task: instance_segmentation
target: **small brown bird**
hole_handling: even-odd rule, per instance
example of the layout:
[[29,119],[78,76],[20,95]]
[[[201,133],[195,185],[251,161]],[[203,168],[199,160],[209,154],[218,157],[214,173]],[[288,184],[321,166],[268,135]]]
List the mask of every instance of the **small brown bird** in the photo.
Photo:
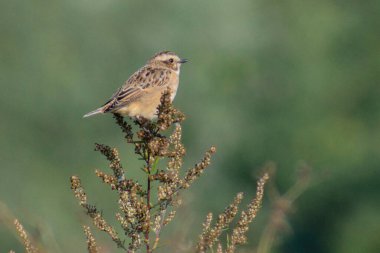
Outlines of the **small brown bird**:
[[84,115],[86,117],[109,112],[112,113],[117,113],[124,116],[137,117],[142,117],[151,120],[157,117],[157,108],[160,103],[160,99],[164,91],[169,87],[171,91],[171,100],[172,102],[176,94],[179,83],[179,77],[181,64],[186,63],[188,60],[179,58],[174,52],[166,51],[155,54],[147,63],[147,64],[134,73],[114,94],[103,106]]

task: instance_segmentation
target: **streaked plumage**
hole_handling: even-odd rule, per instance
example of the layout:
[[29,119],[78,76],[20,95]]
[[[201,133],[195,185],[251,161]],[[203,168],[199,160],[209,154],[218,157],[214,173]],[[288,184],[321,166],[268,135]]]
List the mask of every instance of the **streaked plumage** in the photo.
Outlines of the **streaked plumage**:
[[172,93],[171,100],[173,100],[176,94],[179,82],[179,77],[181,64],[186,62],[188,60],[180,59],[175,53],[168,51],[163,51],[153,56],[147,63],[147,64],[134,73],[114,94],[103,106],[91,112],[87,113],[84,117],[88,117],[98,114],[110,112],[132,117],[143,117],[150,120],[156,117],[157,108],[160,103],[160,99],[163,92],[168,88],[170,88]]

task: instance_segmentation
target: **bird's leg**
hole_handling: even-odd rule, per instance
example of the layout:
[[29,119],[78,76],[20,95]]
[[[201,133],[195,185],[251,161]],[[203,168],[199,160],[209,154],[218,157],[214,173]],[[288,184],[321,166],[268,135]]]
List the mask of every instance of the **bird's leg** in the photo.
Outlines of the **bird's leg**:
[[149,133],[155,132],[153,130],[153,124],[151,124],[150,120],[147,119],[141,116],[136,116],[136,118],[135,122],[141,127],[144,132]]
[[153,133],[154,136],[160,138],[164,139],[167,138],[166,136],[162,135],[159,133],[160,129],[158,127]]

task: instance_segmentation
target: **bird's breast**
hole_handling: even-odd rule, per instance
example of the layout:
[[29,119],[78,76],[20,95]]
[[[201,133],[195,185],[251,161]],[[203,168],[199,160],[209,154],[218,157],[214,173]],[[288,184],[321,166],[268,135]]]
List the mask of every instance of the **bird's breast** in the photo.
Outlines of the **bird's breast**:
[[178,75],[174,72],[173,74],[172,72],[170,83],[169,81],[168,88],[170,88],[171,92],[171,101],[173,101],[176,95],[178,89],[179,83],[179,75]]

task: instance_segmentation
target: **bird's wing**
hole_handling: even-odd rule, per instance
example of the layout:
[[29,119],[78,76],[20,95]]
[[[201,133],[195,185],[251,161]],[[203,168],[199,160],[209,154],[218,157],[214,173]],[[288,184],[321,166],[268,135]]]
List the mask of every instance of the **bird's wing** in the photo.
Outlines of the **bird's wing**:
[[104,106],[105,112],[112,111],[125,106],[134,101],[140,98],[146,92],[157,87],[163,86],[168,83],[170,77],[171,71],[167,69],[162,69],[152,68],[148,66],[145,66],[133,74],[125,83],[110,99]]

